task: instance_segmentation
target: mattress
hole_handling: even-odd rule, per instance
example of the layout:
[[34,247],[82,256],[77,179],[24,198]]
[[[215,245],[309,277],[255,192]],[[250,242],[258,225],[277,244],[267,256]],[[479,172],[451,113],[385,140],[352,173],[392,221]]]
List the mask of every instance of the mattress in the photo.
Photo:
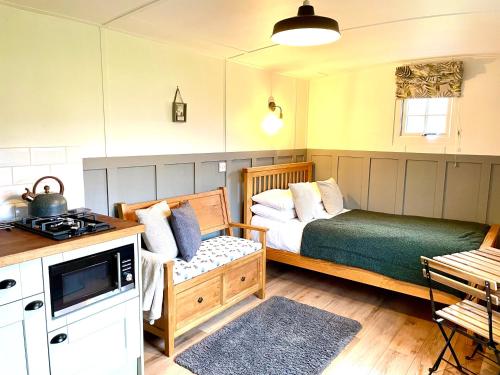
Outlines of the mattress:
[[[309,222],[302,222],[296,218],[285,222],[276,221],[257,215],[253,215],[251,222],[252,225],[265,227],[269,229],[266,235],[266,242],[267,246],[276,249],[288,251],[294,253],[300,253],[302,236],[304,228]],[[255,241],[259,241],[259,232],[253,231],[251,233],[251,239]],[[324,218],[331,218],[337,215],[329,215]],[[341,213],[347,212],[350,210],[345,209]]]

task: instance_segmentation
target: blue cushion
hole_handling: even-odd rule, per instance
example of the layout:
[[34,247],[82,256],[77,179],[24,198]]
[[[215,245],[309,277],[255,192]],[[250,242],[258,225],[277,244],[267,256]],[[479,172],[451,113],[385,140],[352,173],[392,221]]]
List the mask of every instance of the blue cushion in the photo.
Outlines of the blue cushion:
[[195,256],[201,244],[201,233],[198,221],[195,213],[189,202],[182,202],[178,208],[172,209],[171,221],[171,225],[181,257],[188,262]]

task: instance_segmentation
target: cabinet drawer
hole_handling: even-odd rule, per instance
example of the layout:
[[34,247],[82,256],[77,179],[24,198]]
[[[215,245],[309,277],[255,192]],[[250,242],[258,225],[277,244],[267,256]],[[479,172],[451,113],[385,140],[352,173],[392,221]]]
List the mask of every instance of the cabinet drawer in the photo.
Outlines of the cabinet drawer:
[[19,300],[22,298],[21,287],[21,280],[19,268],[19,265],[15,264],[17,265],[13,265],[0,268],[0,305],[3,305],[13,301]]
[[219,275],[215,278],[209,280],[180,293],[176,297],[176,330],[184,326],[203,315],[207,312],[221,305],[221,280]]
[[234,297],[240,293],[259,284],[259,269],[260,259],[255,259],[257,260],[252,261],[232,270],[228,270],[225,276],[226,278],[226,301]]

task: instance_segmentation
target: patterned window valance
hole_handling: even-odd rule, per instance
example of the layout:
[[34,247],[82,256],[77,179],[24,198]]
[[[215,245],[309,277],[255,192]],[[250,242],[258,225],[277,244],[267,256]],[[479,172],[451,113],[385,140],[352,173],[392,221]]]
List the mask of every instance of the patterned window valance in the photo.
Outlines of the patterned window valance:
[[463,61],[448,61],[445,62],[409,65],[401,66],[396,68],[396,98],[421,98],[444,97],[461,97],[463,74]]

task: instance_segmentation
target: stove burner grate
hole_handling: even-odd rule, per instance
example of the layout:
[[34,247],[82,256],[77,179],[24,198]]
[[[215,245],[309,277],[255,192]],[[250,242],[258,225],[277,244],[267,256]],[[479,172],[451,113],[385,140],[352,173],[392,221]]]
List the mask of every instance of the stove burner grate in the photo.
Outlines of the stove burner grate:
[[61,240],[92,233],[108,230],[113,228],[110,224],[97,220],[95,214],[85,212],[85,213],[70,214],[53,217],[47,217],[43,218],[33,217],[24,218],[20,221],[13,223],[16,227],[27,230],[51,238],[58,240]]

